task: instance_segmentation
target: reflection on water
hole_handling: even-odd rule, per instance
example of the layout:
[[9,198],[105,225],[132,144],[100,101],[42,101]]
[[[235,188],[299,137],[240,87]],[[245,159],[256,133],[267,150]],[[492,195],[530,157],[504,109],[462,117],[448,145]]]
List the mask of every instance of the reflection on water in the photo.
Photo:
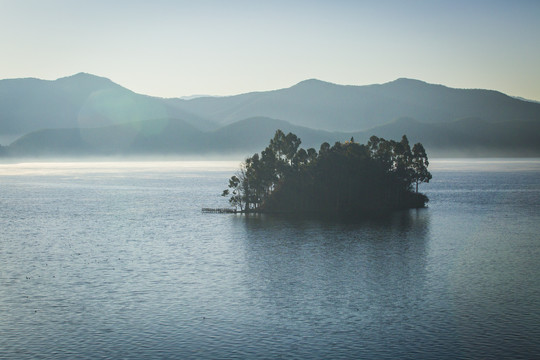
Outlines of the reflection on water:
[[[235,218],[235,226],[244,227],[245,263],[253,281],[249,283],[250,297],[258,300],[265,311],[261,316],[299,342],[298,346],[309,346],[309,341],[305,344],[301,334],[309,334],[319,342],[317,357],[335,356],[346,349],[356,354],[387,356],[405,355],[410,351],[428,351],[431,345],[428,334],[441,326],[428,316],[430,309],[421,307],[418,301],[426,297],[427,236],[429,232],[430,215],[427,209],[404,211],[383,220],[376,221],[342,222],[313,220],[300,218],[290,219],[261,215],[239,216]],[[418,331],[424,333],[423,338],[412,342],[418,335]],[[386,342],[392,339],[385,350],[379,346]]]
[[174,174],[181,177],[182,173],[198,171],[200,176],[202,171],[208,172],[225,171],[235,171],[239,165],[239,161],[131,161],[125,161],[121,162],[117,161],[102,162],[98,161],[86,161],[68,162],[64,161],[62,162],[31,162],[9,163],[0,163],[0,177],[13,176],[67,176],[71,177],[81,175],[105,175],[109,176],[133,174],[146,174],[150,173],[162,175]]
[[230,214],[202,214],[201,207],[226,207],[226,199],[219,196],[231,172],[222,166],[209,172],[194,164],[164,165],[125,164],[121,166],[94,163],[69,168],[62,165],[22,165],[0,174],[0,358],[28,359],[33,358],[333,358],[534,358],[540,351],[540,244],[538,238],[540,219],[540,172],[446,171],[433,171],[433,181],[423,187],[430,197],[429,208],[396,213],[386,219],[351,221]]
[[540,159],[536,158],[471,158],[469,159],[431,159],[429,168],[431,172],[447,171],[458,172],[466,171],[471,172],[540,172]]

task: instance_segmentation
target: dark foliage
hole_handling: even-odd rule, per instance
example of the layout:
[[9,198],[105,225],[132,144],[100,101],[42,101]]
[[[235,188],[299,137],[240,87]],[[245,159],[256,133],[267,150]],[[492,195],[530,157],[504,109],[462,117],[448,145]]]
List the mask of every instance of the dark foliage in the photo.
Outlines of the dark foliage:
[[239,172],[229,180],[229,188],[223,192],[223,196],[230,196],[230,203],[244,212],[307,213],[324,213],[354,215],[376,215],[390,211],[400,209],[424,207],[428,199],[425,195],[418,193],[418,183],[429,182],[431,175],[427,169],[429,164],[426,152],[420,143],[415,144],[411,150],[407,137],[403,136],[400,142],[372,136],[367,145],[356,143],[353,138],[345,143],[336,142],[334,146],[324,143],[320,146],[319,152],[312,148],[305,150],[299,147],[301,140],[292,133],[285,135],[281,130],[277,130],[268,147],[259,154],[255,154],[244,162]]

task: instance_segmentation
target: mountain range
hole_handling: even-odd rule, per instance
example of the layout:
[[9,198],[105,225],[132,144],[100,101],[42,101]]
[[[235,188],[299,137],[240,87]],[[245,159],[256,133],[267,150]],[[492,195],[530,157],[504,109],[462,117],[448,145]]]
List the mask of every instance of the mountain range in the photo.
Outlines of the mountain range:
[[222,97],[205,96],[167,99],[137,94],[105,78],[82,73],[52,81],[33,79],[0,80],[0,144],[0,154],[7,156],[27,156],[154,155],[159,154],[201,156],[206,155],[248,155],[265,147],[277,128],[297,134],[302,140],[302,147],[317,147],[323,142],[348,141],[351,137],[363,143],[372,135],[395,139],[407,134],[411,143],[422,142],[431,156],[540,156],[540,103],[510,97],[497,91],[477,89],[456,89],[409,79],[400,79],[380,85],[355,86],[334,84],[313,79],[300,82],[290,88]]

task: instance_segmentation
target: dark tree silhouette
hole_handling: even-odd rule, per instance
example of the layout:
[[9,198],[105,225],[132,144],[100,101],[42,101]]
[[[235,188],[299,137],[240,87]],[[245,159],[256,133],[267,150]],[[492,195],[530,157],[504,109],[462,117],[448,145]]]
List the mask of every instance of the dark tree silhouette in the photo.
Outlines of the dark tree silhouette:
[[[301,141],[297,136],[291,133],[285,135],[281,130],[277,130],[268,147],[258,154],[246,159],[239,172],[229,180],[229,188],[223,192],[223,196],[230,196],[230,203],[245,212],[285,212],[359,214],[378,214],[393,210],[425,206],[428,199],[425,195],[418,193],[418,185],[423,182],[429,182],[432,176],[427,169],[429,163],[424,147],[419,142],[411,149],[406,135],[398,142],[372,136],[366,145],[356,143],[353,138],[343,143],[337,142],[332,147],[326,142],[321,145],[318,155],[314,148],[306,150],[299,148]],[[413,193],[413,183],[417,189]]]
[[429,163],[427,155],[422,143],[418,143],[413,146],[412,153],[412,158],[411,165],[413,177],[416,187],[416,193],[418,193],[418,187],[419,183],[426,182],[427,184],[432,177],[431,173],[427,169]]

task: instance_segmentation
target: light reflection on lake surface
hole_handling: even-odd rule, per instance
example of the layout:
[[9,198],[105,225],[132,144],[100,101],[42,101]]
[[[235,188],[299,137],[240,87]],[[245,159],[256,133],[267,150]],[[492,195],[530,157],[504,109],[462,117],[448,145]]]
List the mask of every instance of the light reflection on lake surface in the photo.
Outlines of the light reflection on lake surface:
[[540,161],[523,159],[509,162],[497,160],[432,160],[433,181],[422,188],[430,197],[429,208],[398,213],[386,220],[340,221],[201,213],[201,207],[225,207],[227,200],[219,196],[239,164],[192,162],[134,163],[67,163],[0,164],[0,358],[277,358],[533,358],[540,353],[540,230]]
[[540,159],[534,158],[494,158],[490,159],[482,158],[458,159],[453,159],[436,159],[430,161],[430,171],[455,171],[484,172],[488,171],[493,172],[533,171],[537,172],[540,171]]
[[151,173],[164,174],[171,173],[178,175],[184,172],[193,172],[198,170],[202,170],[210,172],[221,171],[232,171],[238,168],[240,161],[130,161],[122,162],[112,161],[106,162],[88,161],[82,162],[36,162],[0,163],[0,177],[5,176],[54,175],[63,175],[70,176],[86,174],[115,174],[128,175],[132,173]]

